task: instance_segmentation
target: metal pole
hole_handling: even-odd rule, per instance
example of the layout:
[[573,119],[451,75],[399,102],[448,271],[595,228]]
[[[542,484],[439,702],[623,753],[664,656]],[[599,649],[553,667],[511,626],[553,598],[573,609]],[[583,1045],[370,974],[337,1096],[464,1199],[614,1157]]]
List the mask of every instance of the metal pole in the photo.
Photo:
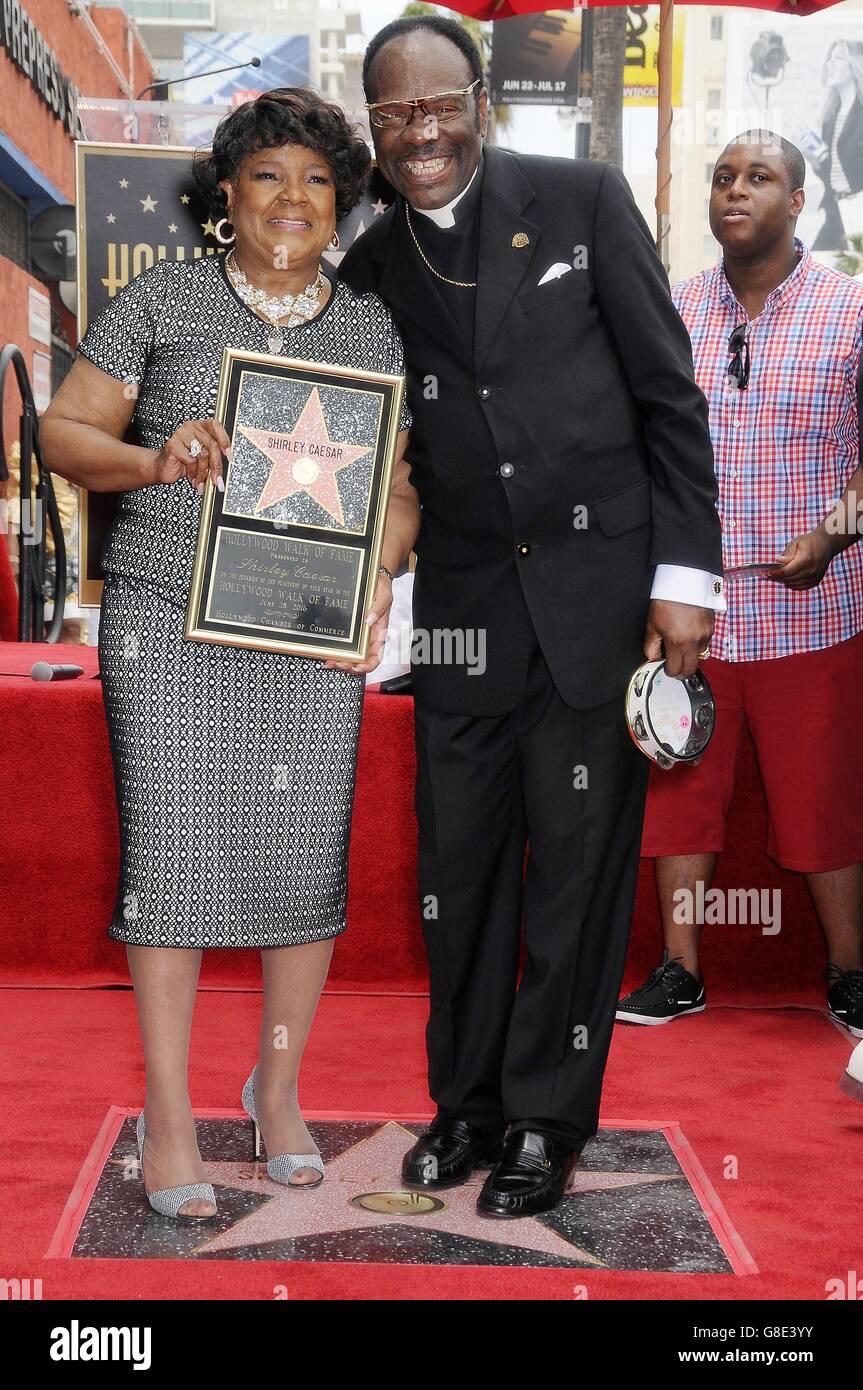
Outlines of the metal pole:
[[655,201],[657,236],[657,249],[666,271],[670,271],[670,237],[671,139],[672,118],[673,0],[661,0],[659,26],[657,128],[657,188]]
[[590,107],[582,107],[580,102],[592,100],[593,70],[593,14],[589,8],[582,8],[581,13],[581,26],[578,65],[577,113],[581,114],[585,109],[588,113],[588,120],[576,120],[575,131],[576,144],[575,149],[576,158],[588,158],[590,153],[590,144],[592,124]]

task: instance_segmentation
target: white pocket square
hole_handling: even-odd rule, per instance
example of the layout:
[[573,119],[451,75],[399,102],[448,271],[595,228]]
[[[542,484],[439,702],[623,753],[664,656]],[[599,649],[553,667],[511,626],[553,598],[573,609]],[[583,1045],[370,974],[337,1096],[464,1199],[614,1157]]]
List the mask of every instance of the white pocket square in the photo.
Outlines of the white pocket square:
[[549,268],[538,282],[538,287],[571,271],[572,266],[566,263],[555,263]]

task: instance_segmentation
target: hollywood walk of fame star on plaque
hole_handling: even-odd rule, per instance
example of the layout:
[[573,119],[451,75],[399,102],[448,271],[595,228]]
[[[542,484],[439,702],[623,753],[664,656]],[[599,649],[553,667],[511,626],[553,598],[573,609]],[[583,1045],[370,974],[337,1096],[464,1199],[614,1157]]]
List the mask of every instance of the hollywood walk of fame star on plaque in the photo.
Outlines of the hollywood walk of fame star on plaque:
[[375,589],[405,378],[226,348],[215,411],[231,439],[232,460],[223,459],[224,493],[218,493],[209,479],[205,488],[185,632],[186,638],[313,656],[364,659],[370,634],[365,619]]
[[[333,1262],[563,1268],[589,1283],[593,1272],[620,1270],[718,1275],[749,1272],[752,1259],[716,1202],[710,1210],[699,1193],[698,1166],[675,1126],[627,1125],[603,1129],[585,1148],[566,1195],[555,1212],[502,1223],[477,1214],[475,1201],[486,1173],[477,1170],[464,1185],[431,1193],[405,1191],[400,1176],[402,1157],[424,1125],[390,1119],[310,1119],[310,1129],[324,1161],[325,1179],[318,1189],[298,1193],[267,1178],[265,1163],[251,1161],[251,1132],[245,1119],[215,1117],[197,1120],[206,1177],[215,1185],[218,1216],[203,1223],[178,1223],[154,1214],[143,1197],[132,1115],[117,1128],[100,1172],[78,1176],[75,1221],[63,1223],[63,1242],[56,1237],[49,1254],[75,1258]],[[689,1174],[681,1167],[680,1154],[686,1151]]]
[[238,423],[234,435],[235,468],[225,491],[223,514],[257,517],[311,527],[362,534],[367,525],[373,466],[383,404],[382,397],[347,387],[324,388],[297,383],[273,388],[271,379],[256,373],[242,372],[237,416],[258,415],[262,408],[272,412],[274,419],[269,429]]

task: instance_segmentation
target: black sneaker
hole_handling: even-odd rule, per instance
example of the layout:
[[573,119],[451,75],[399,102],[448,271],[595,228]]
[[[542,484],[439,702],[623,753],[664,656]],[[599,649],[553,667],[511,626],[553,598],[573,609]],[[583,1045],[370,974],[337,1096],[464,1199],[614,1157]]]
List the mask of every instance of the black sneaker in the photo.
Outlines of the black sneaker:
[[617,1021],[648,1025],[664,1024],[684,1015],[705,1011],[706,995],[703,980],[698,980],[675,960],[670,962],[665,948],[661,964],[654,969],[644,984],[620,1000],[615,1015]]
[[863,1038],[863,971],[853,970],[845,972],[831,962],[825,974],[828,984],[828,1015],[858,1038]]

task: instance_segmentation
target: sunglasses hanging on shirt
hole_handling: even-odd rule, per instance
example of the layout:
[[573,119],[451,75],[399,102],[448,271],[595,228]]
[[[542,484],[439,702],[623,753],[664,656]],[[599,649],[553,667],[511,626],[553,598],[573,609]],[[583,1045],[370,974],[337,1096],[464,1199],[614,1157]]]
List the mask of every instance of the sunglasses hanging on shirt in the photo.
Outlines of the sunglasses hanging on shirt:
[[731,359],[727,368],[728,385],[740,390],[745,390],[748,384],[750,373],[750,349],[746,334],[748,324],[740,324],[731,333],[728,340],[728,349],[731,354]]

